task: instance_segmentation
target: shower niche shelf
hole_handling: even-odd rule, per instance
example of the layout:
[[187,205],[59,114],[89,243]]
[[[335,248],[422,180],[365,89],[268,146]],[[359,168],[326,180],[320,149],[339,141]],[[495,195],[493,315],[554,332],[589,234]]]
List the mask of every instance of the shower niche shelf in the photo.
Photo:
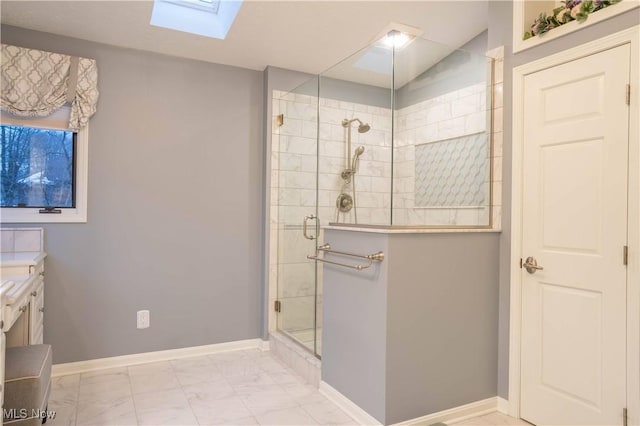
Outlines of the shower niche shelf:
[[600,10],[589,15],[588,19],[584,22],[580,23],[573,21],[553,29],[546,33],[540,36],[535,36],[523,41],[523,35],[526,31],[530,31],[531,25],[541,12],[550,12],[555,8],[563,4],[559,1],[551,1],[525,0],[525,1],[513,1],[513,49],[515,53],[537,46],[611,18],[636,8],[640,7],[640,1],[636,0],[622,0],[621,2]]

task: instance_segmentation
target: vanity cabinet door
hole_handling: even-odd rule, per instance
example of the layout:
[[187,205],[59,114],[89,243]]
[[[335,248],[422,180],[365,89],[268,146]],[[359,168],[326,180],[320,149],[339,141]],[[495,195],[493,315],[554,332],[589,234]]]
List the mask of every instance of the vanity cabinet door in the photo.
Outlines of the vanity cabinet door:
[[37,280],[31,293],[30,308],[29,340],[29,344],[43,344],[44,294],[44,272],[42,263],[35,269],[40,276]]
[[30,323],[29,344],[43,344],[43,328],[44,306],[44,282],[40,280],[31,294],[30,311]]

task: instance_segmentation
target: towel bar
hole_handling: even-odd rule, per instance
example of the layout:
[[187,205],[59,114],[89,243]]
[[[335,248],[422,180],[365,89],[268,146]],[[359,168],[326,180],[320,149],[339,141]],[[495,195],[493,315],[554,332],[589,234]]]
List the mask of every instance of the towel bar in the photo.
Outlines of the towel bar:
[[[361,255],[345,252],[334,250],[331,249],[330,244],[324,244],[317,248],[315,256],[307,255],[307,259],[313,260],[345,267],[357,270],[361,270],[369,268],[373,263],[375,261],[382,262],[384,259],[384,252],[379,252],[367,255]],[[318,252],[321,251],[327,253],[344,256],[367,260],[369,264],[361,264],[353,265],[329,260],[319,257]]]

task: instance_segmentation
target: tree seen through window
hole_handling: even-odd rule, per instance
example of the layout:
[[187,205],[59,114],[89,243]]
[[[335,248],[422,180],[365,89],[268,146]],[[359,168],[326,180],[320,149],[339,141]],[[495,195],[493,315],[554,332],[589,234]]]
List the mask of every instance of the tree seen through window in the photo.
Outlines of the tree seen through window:
[[74,162],[76,134],[70,131],[46,129],[20,126],[2,125],[0,129],[1,134],[0,149],[0,207],[61,208],[75,208],[74,185]]

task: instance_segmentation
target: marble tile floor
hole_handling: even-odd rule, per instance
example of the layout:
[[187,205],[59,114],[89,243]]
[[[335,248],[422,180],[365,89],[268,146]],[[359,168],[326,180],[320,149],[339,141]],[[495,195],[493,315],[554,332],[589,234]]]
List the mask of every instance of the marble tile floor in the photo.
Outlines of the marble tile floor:
[[118,368],[52,378],[49,409],[57,412],[56,418],[48,421],[47,425],[321,425],[355,425],[355,421],[270,354],[256,349],[239,351]]
[[453,424],[450,426],[514,426],[519,425],[532,426],[531,424],[523,420],[514,418],[498,412],[494,412],[486,415],[477,417]]
[[[256,349],[230,352],[98,371],[53,378],[48,409],[57,413],[55,418],[47,421],[47,425],[76,425],[80,426],[101,425],[117,426],[135,425],[357,425],[358,423],[270,354]],[[525,422],[497,412],[460,422],[450,426],[482,426],[531,425]]]

